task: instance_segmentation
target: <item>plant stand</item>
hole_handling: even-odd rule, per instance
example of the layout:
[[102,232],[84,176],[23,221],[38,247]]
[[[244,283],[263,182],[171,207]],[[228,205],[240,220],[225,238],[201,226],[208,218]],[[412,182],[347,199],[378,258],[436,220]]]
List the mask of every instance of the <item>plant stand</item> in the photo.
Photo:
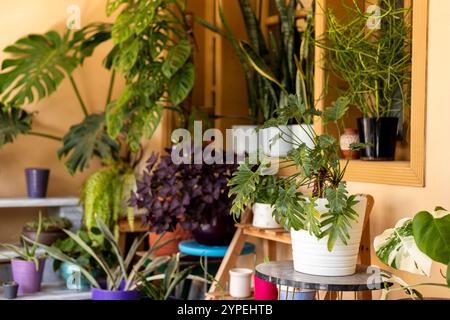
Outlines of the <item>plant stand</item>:
[[286,300],[290,300],[290,296],[298,289],[322,291],[326,292],[324,300],[343,300],[343,292],[354,292],[356,300],[364,299],[364,293],[385,289],[382,274],[388,274],[388,272],[374,267],[358,266],[355,274],[350,276],[340,277],[326,277],[309,275],[297,272],[294,270],[292,261],[285,261],[281,262],[272,262],[259,265],[256,268],[256,276],[266,281],[276,284],[280,293],[281,291],[281,286],[288,286]]
[[[240,224],[237,224],[237,230],[227,252],[217,273],[215,279],[216,280],[211,286],[207,298],[210,300],[218,300],[228,296],[220,292],[220,288],[225,288],[229,278],[229,272],[235,265],[240,253],[249,237],[263,240],[263,255],[271,261],[277,260],[277,253],[276,249],[277,243],[291,245],[291,238],[290,233],[283,229],[263,229],[257,228],[251,225],[252,218],[252,214],[251,210],[247,210],[243,215]],[[367,198],[367,203],[364,227],[359,255],[359,264],[364,265],[371,265],[370,246],[371,248],[370,225],[370,217],[374,204],[374,198],[369,195],[361,195]],[[358,298],[361,300],[372,300],[372,295],[370,291],[358,292]],[[331,291],[327,294],[331,297],[338,297],[335,293]]]

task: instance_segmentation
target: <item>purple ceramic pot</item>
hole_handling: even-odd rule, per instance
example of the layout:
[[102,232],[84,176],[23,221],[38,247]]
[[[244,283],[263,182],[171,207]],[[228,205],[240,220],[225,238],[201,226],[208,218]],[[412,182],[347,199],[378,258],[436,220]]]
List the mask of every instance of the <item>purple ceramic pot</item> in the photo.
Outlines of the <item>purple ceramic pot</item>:
[[210,246],[224,246],[229,245],[234,235],[236,230],[234,218],[230,215],[213,218],[211,222],[207,224],[202,224],[196,229],[192,232],[194,237],[197,242],[203,245]]
[[92,296],[92,300],[99,301],[129,301],[140,300],[141,296],[139,291],[136,290],[132,291],[112,291],[94,288],[92,288],[91,291]]
[[138,290],[128,291],[123,291],[125,286],[125,282],[123,280],[118,291],[113,291],[105,290],[106,286],[106,281],[99,281],[99,285],[103,288],[102,289],[92,288],[91,291],[92,296],[92,300],[99,301],[131,301],[140,300],[141,296],[140,292]]
[[21,295],[26,294],[30,294],[38,292],[41,290],[42,277],[45,263],[45,259],[38,259],[39,263],[38,269],[36,271],[36,266],[34,262],[27,261],[16,259],[11,259],[11,265],[12,269],[13,279],[19,286],[18,294]]
[[27,185],[28,198],[45,198],[47,194],[48,181],[50,172],[50,169],[29,168],[25,169]]

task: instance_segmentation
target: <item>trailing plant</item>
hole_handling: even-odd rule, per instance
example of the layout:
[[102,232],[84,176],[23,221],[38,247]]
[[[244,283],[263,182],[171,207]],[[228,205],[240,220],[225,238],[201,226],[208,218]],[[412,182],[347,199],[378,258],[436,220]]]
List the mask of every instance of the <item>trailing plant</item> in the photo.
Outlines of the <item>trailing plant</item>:
[[[108,243],[115,257],[113,263],[108,263],[102,253],[95,252],[95,250],[79,236],[67,230],[64,230],[69,236],[72,239],[96,261],[106,276],[107,280],[106,289],[112,291],[130,291],[136,289],[136,285],[140,275],[145,277],[153,272],[166,263],[171,258],[167,257],[156,257],[150,264],[145,265],[146,262],[155,251],[169,242],[159,244],[161,236],[151,249],[133,265],[134,258],[139,247],[148,236],[148,234],[140,238],[136,238],[125,257],[120,249],[117,241],[109,229],[98,216],[96,220],[98,228],[95,232],[102,235]],[[69,263],[80,267],[80,271],[91,284],[94,288],[102,289],[100,285],[90,272],[78,263],[76,259],[65,254],[59,249],[55,247],[50,247],[40,244],[36,244],[46,251],[48,255],[57,260]]]
[[102,168],[87,178],[83,186],[81,201],[84,203],[83,224],[86,228],[89,235],[93,239],[99,244],[103,243],[103,237],[92,232],[93,228],[97,227],[96,220],[98,216],[113,232],[117,239],[119,235],[119,230],[118,221],[124,213],[125,214],[131,227],[134,226],[135,211],[132,207],[128,206],[128,202],[131,192],[136,190],[136,180],[134,172],[127,164],[117,165],[117,164],[109,167]]
[[[37,270],[39,269],[39,259],[43,257],[37,254],[37,250],[38,246],[37,242],[30,241],[26,237],[22,235],[21,238],[21,247],[16,246],[11,244],[0,243],[0,247],[2,247],[15,253],[21,260],[25,261],[34,262]],[[36,241],[39,241],[40,236],[42,229],[42,215],[43,214],[39,213],[39,221],[37,230],[36,235]]]
[[[430,276],[433,261],[444,265],[448,268],[446,273],[441,273],[447,284],[431,283],[426,283],[413,286],[406,285],[400,281],[401,289],[410,292],[414,289],[414,293],[418,298],[422,297],[415,289],[422,286],[450,287],[450,213],[442,207],[437,207],[434,213],[423,211],[416,214],[414,218],[408,218],[400,220],[393,229],[389,229],[375,238],[374,243],[376,254],[381,261],[387,265],[395,269],[426,276]],[[398,289],[387,288],[387,292],[390,293]]]
[[30,231],[34,231],[38,229],[41,224],[41,231],[48,232],[46,231],[51,231],[67,229],[71,229],[72,227],[72,223],[69,219],[62,217],[54,216],[50,216],[52,217],[47,217],[41,218],[37,220],[32,221],[25,224],[24,229]]
[[405,8],[401,0],[382,0],[379,5],[380,11],[379,17],[361,10],[356,0],[354,0],[353,6],[347,8],[347,20],[340,20],[335,12],[331,9],[326,10],[327,29],[323,38],[318,41],[318,45],[326,50],[326,66],[331,72],[344,81],[348,87],[342,94],[358,107],[364,116],[377,118],[401,115],[402,111],[410,104],[410,88],[412,57],[411,48],[411,25],[410,21],[412,8]]
[[[249,42],[240,42],[233,33],[224,14],[221,1],[219,7],[219,15],[223,29],[216,26],[198,17],[197,21],[209,29],[223,36],[232,46],[245,72],[247,83],[251,120],[256,124],[260,123],[261,118],[265,121],[271,118],[285,103],[285,91],[255,70],[255,61],[258,66],[264,66],[264,70],[281,85],[291,92],[302,82],[304,93],[303,98],[309,107],[314,105],[314,13],[314,8],[307,15],[305,28],[297,30],[296,21],[296,11],[298,7],[304,9],[301,1],[295,0],[284,1],[280,0],[275,1],[280,19],[280,23],[276,32],[269,31],[269,37],[266,39],[262,30],[261,13],[255,12],[248,0],[239,0],[241,11],[245,24]],[[299,48],[298,53],[299,62],[303,68],[300,80],[296,71],[295,52],[297,47]],[[260,9],[263,3],[259,1],[257,5]],[[316,7],[313,0],[311,7]]]
[[[307,230],[319,239],[327,238],[328,250],[332,251],[338,238],[346,245],[350,238],[349,234],[351,223],[359,218],[353,207],[358,203],[355,196],[348,194],[344,177],[348,163],[342,167],[339,157],[339,143],[334,137],[326,133],[318,135],[312,128],[301,126],[305,133],[313,142],[312,149],[293,132],[285,132],[282,126],[294,119],[299,123],[313,124],[315,118],[319,116],[325,125],[334,123],[339,131],[339,123],[349,109],[349,100],[341,97],[323,112],[317,110],[314,106],[306,107],[306,103],[303,99],[302,89],[297,87],[292,94],[260,66],[256,70],[273,82],[280,86],[287,96],[285,105],[279,117],[268,120],[264,126],[276,126],[286,135],[292,135],[294,148],[285,158],[280,160],[281,169],[295,166],[297,172],[287,177],[280,178],[277,182],[277,196],[271,203],[274,207],[274,216],[279,224],[295,230]],[[252,202],[253,193],[257,190],[261,182],[261,176],[264,175],[270,165],[270,161],[264,161],[255,169],[248,162],[241,164],[230,183],[230,196],[235,196],[231,212],[237,218]],[[327,202],[328,213],[322,214],[318,211],[316,202],[320,198],[325,198]],[[302,74],[302,67],[297,63],[297,73]],[[362,146],[354,143],[351,147],[356,150]],[[300,190],[309,189],[308,195],[303,194]]]
[[[193,230],[197,228],[203,223],[210,223],[215,219],[229,215],[232,201],[228,196],[228,182],[236,166],[224,164],[175,164],[170,155],[160,157],[159,164],[157,154],[152,154],[147,163],[147,167],[142,178],[137,184],[137,192],[132,195],[129,205],[147,211],[146,220],[153,232],[162,233],[168,231],[174,231],[177,225],[181,224],[184,230]],[[190,152],[190,158],[194,160],[195,147]],[[216,150],[216,155],[226,155],[223,151]],[[184,154],[183,158],[189,156],[189,154]],[[203,152],[202,148],[196,152]]]

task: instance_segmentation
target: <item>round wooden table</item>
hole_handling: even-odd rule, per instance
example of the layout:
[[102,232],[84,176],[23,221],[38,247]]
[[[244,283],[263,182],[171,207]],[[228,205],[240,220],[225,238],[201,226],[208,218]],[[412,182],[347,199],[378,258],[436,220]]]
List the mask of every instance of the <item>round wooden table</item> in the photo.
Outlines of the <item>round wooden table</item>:
[[279,291],[281,286],[285,286],[289,288],[305,290],[326,291],[329,299],[338,299],[339,295],[342,297],[343,292],[354,292],[356,297],[358,292],[369,292],[384,289],[385,285],[384,276],[389,275],[389,273],[377,267],[358,266],[355,274],[350,276],[338,277],[333,277],[317,276],[300,273],[294,270],[292,261],[284,261],[280,262],[273,262],[261,264],[256,267],[255,273],[258,278],[270,282],[279,286]]

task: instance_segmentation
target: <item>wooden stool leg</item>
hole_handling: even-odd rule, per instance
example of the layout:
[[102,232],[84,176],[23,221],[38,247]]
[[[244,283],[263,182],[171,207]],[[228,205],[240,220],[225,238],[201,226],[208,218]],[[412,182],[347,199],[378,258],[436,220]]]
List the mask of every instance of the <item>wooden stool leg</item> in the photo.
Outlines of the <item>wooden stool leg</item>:
[[263,240],[263,249],[264,259],[269,259],[269,261],[276,261],[277,257],[276,250],[276,243],[270,240],[264,239]]

